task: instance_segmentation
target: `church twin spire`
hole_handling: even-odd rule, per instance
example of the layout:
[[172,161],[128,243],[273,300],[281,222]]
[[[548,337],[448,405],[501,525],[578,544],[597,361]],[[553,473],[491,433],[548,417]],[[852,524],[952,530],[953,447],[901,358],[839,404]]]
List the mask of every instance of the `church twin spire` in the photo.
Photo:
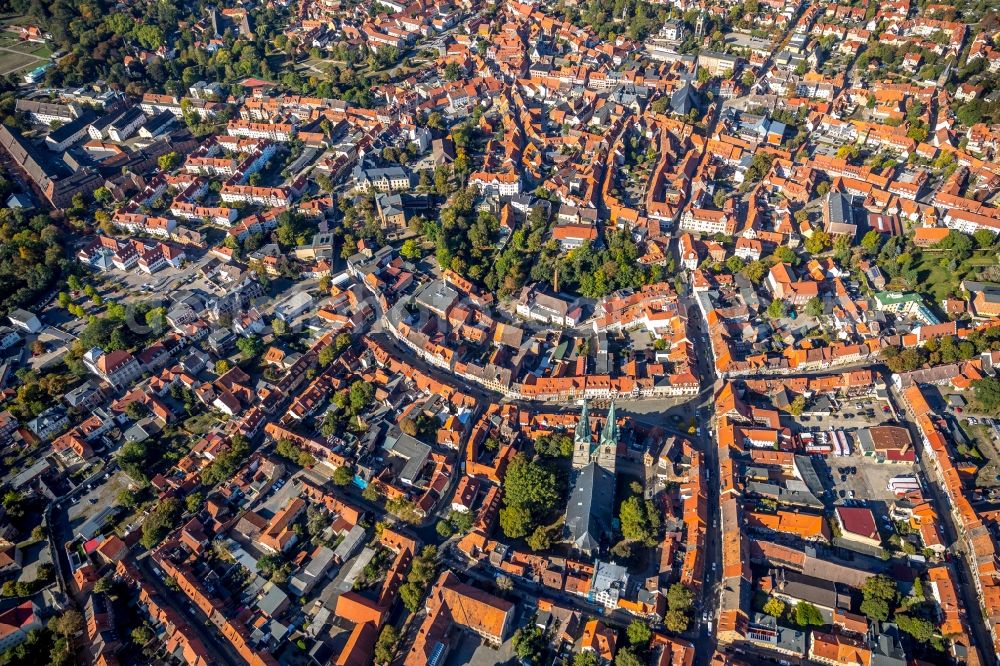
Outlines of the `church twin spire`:
[[618,426],[614,401],[612,400],[605,424],[600,437],[600,445],[607,445],[617,447],[620,435]]
[[593,462],[599,466],[613,473],[616,466],[617,448],[620,435],[614,402],[612,402],[604,425],[597,442],[594,441],[587,401],[583,400],[581,414],[575,430],[574,445],[573,468],[579,469]]
[[589,411],[587,401],[583,401],[581,416],[576,427],[575,434],[575,441],[578,447],[581,443],[585,443],[589,446],[592,440],[592,433],[590,424]]

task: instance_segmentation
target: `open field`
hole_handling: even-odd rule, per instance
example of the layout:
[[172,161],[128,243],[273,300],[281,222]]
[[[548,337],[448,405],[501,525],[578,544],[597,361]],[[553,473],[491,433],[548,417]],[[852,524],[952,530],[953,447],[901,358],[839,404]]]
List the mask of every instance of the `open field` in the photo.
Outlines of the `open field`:
[[997,258],[995,252],[988,250],[976,250],[971,257],[960,263],[955,271],[950,270],[947,266],[941,266],[941,259],[948,256],[945,251],[928,250],[921,253],[919,261],[915,262],[913,266],[917,273],[919,284],[916,290],[931,297],[932,302],[939,302],[951,294],[957,291],[961,277],[971,279],[977,279],[982,271],[989,269],[997,264]]
[[21,41],[17,32],[7,31],[7,26],[18,22],[21,17],[17,16],[8,16],[0,19],[0,75],[4,75],[34,68],[46,62],[53,52],[47,44]]
[[7,49],[0,49],[0,75],[4,75],[40,65],[44,60],[35,57],[31,55],[14,51]]

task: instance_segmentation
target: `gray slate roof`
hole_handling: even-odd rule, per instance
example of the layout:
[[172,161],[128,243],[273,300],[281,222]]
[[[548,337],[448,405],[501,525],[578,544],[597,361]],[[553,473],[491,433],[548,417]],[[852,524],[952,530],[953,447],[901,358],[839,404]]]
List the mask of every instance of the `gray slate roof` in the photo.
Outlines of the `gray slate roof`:
[[566,538],[572,542],[575,548],[585,553],[596,553],[610,535],[615,488],[615,478],[606,470],[592,462],[578,471],[572,492],[568,501],[565,528]]

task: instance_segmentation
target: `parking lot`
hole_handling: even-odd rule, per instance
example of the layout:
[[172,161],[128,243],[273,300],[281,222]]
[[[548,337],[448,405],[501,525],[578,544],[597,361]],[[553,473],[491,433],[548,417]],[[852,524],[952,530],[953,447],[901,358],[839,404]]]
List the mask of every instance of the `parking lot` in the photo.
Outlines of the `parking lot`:
[[120,492],[128,488],[131,482],[128,476],[123,472],[117,471],[105,480],[103,476],[82,494],[74,499],[72,504],[68,508],[68,516],[70,528],[75,532],[78,527],[106,508],[115,506]]
[[205,262],[204,261],[189,262],[180,268],[168,267],[160,270],[153,274],[146,273],[138,269],[127,271],[109,271],[107,275],[112,276],[117,285],[125,292],[132,296],[140,296],[140,300],[153,296],[167,294],[177,289],[186,288],[197,288],[209,292],[214,291],[217,287],[198,277],[198,271]]
[[47,540],[42,540],[30,544],[21,549],[21,569],[20,580],[35,580],[38,576],[38,570],[40,566],[45,565],[52,564],[51,551]]
[[837,429],[849,431],[876,426],[893,420],[893,416],[886,402],[865,397],[860,399],[843,400],[839,402],[839,408],[828,414],[804,414],[797,419],[800,430],[824,430]]
[[[491,666],[495,664],[515,663],[515,653],[512,634],[498,649],[490,645],[479,637],[463,632],[457,644],[449,654],[445,662],[446,666],[457,666],[461,665],[478,666]],[[522,615],[516,625],[521,626],[527,624],[527,618]]]
[[[830,455],[825,460],[833,479],[832,487],[836,504],[844,504],[850,501],[891,502],[896,499],[896,495],[887,489],[888,481],[895,476],[916,474],[916,463],[879,463],[873,458],[861,455],[839,456]],[[829,476],[825,481],[829,485]],[[841,468],[846,469],[842,474]]]

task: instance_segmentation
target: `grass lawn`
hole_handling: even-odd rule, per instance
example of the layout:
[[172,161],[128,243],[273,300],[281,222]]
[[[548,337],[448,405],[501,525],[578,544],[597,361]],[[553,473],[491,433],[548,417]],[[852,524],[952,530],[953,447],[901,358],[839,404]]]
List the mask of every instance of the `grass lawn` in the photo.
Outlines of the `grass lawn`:
[[919,291],[931,295],[934,302],[939,302],[955,291],[958,287],[958,283],[954,274],[939,265],[936,257],[927,262],[926,258],[917,265],[918,278],[920,282]]
[[210,413],[205,413],[189,418],[184,422],[183,427],[188,433],[197,436],[204,435],[217,420],[216,416]]
[[275,52],[267,55],[265,58],[271,71],[275,73],[275,76],[271,79],[277,79],[291,64],[291,60],[285,53],[279,52]]
[[991,439],[989,427],[979,424],[970,424],[964,420],[959,420],[960,425],[966,434],[973,442],[979,457],[971,456],[973,462],[979,465],[980,469],[976,477],[976,483],[977,487],[991,488],[1000,485],[997,478],[1000,468],[996,459],[996,449]]
[[920,258],[914,265],[920,283],[916,291],[929,296],[936,304],[958,290],[960,282],[964,279],[978,279],[982,270],[996,265],[998,260],[995,250],[990,249],[977,251],[968,259],[962,262],[954,272],[945,267],[940,265],[940,261],[948,256],[948,251],[925,251],[920,254]]
[[15,53],[8,51],[0,51],[0,75],[6,74],[12,72],[32,66],[36,66],[42,63],[42,60],[34,56],[21,53]]
[[0,13],[0,26],[5,26],[11,24],[20,22],[24,18],[24,14],[8,13]]

